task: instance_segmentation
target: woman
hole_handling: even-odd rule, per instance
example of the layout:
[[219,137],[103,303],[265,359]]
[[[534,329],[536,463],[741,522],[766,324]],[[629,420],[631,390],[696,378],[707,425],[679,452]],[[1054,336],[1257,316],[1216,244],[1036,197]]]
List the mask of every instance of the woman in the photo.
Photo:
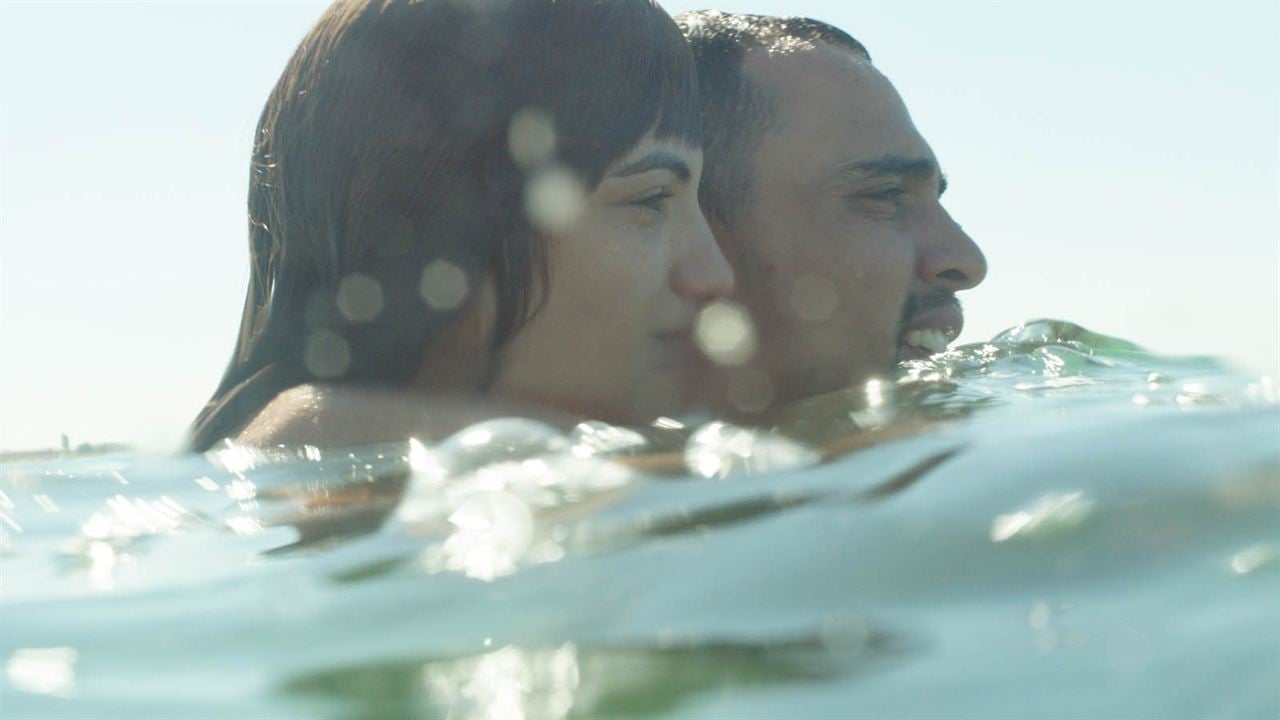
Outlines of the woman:
[[239,337],[230,367],[194,426],[193,446],[200,451],[228,436],[252,443],[354,443],[441,434],[493,414],[587,416],[629,424],[682,410],[692,398],[696,360],[689,329],[699,306],[729,291],[732,278],[696,205],[701,159],[695,73],[690,53],[672,19],[648,0],[452,0],[391,2],[335,3],[302,41],[266,103],[257,131],[249,194],[251,277]]

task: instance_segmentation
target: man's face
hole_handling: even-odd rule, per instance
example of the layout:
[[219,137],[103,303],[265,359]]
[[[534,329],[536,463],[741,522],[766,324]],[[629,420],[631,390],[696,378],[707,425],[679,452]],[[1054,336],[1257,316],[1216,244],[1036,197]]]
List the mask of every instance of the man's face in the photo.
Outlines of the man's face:
[[779,119],[761,140],[752,161],[752,195],[731,228],[715,227],[717,236],[738,277],[737,298],[749,308],[760,342],[754,368],[768,374],[774,404],[845,387],[889,372],[897,360],[928,356],[958,336],[963,320],[952,293],[980,284],[987,270],[982,253],[939,204],[943,180],[932,151],[914,127],[897,92],[875,68],[845,50],[821,45],[782,56],[754,52],[743,65],[746,76],[776,98]]

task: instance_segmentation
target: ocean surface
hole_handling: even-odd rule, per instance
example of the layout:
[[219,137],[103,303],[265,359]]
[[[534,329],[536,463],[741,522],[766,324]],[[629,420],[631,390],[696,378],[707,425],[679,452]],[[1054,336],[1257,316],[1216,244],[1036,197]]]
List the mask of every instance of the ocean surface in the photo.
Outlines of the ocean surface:
[[[683,430],[668,422],[676,474],[658,474],[636,457],[655,437],[596,423],[567,434],[514,418],[475,426],[434,447],[413,443],[340,450],[221,447],[205,455],[150,457],[127,453],[0,465],[0,710],[2,718],[736,718],[1275,718],[1280,716],[1280,417],[1275,383],[1204,358],[1167,358],[1063,322],[1033,320],[984,342],[904,365],[899,376],[807,404],[785,428],[793,438],[716,423]],[[861,447],[838,439],[854,427],[884,440]]]

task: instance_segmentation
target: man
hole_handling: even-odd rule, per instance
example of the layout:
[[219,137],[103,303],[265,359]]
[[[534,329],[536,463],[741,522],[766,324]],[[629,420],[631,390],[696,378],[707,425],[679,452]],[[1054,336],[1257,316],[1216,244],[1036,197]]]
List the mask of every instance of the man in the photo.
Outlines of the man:
[[895,88],[873,65],[865,48],[843,31],[815,20],[698,11],[677,16],[698,61],[704,116],[704,171],[699,198],[714,233],[736,273],[736,300],[747,309],[757,340],[755,353],[742,364],[726,368],[720,412],[757,417],[792,401],[856,385],[889,373],[897,360],[922,358],[944,349],[960,332],[963,321],[955,293],[979,285],[987,268],[981,251],[939,203],[946,184],[934,154],[914,126]]

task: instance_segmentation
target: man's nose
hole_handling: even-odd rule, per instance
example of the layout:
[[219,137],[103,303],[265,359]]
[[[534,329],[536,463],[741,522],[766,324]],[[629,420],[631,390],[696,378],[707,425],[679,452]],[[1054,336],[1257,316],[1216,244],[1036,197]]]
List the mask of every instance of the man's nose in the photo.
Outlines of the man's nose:
[[975,287],[983,281],[987,272],[987,264],[984,254],[972,238],[939,205],[937,222],[921,243],[916,272],[925,284],[955,292]]
[[733,289],[734,282],[733,271],[717,244],[711,231],[702,215],[698,212],[697,217],[676,258],[672,270],[672,286],[679,295],[700,304],[729,295]]

